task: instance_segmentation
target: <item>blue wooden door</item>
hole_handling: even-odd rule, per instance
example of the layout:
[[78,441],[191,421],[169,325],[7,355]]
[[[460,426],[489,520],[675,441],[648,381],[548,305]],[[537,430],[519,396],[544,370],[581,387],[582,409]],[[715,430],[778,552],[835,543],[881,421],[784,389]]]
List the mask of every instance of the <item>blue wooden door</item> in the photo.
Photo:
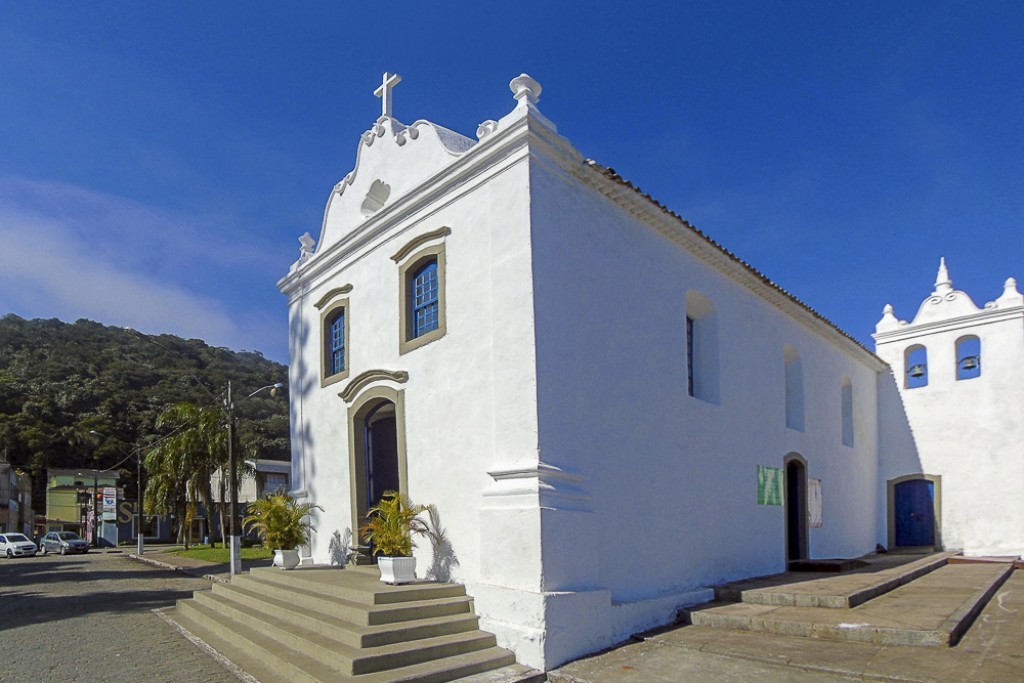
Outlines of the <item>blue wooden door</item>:
[[934,493],[934,482],[922,479],[916,479],[899,483],[895,487],[895,546],[934,546],[935,540]]

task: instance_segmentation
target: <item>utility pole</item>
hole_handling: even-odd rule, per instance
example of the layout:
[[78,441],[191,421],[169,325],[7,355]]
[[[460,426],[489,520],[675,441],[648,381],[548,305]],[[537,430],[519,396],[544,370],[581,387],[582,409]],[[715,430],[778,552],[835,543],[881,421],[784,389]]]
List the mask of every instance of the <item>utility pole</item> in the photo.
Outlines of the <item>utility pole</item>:
[[137,555],[144,555],[144,537],[143,498],[142,471],[142,458],[141,449],[137,448],[135,453],[137,465],[137,520],[136,530],[137,538]]
[[228,419],[228,457],[230,496],[230,516],[229,525],[230,547],[230,575],[241,574],[240,541],[237,528],[237,508],[238,500],[236,459],[235,450],[235,425],[234,404],[232,398],[232,387],[230,379],[227,384],[226,412]]

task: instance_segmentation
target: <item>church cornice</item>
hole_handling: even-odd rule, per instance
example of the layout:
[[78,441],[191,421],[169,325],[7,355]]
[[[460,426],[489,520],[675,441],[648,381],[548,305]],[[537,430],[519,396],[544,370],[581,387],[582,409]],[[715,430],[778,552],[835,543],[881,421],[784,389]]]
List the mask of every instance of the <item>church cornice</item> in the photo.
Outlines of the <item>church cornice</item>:
[[987,307],[971,314],[950,318],[915,324],[907,324],[893,330],[877,332],[872,335],[878,345],[918,338],[925,335],[971,328],[1024,318],[1024,306],[1018,306],[995,308]]

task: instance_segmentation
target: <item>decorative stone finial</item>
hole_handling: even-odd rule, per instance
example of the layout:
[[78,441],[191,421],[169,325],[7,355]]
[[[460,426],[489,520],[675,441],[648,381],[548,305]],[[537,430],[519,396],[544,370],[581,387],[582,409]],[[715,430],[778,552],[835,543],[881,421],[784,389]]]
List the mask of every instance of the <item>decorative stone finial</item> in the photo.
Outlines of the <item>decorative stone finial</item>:
[[537,105],[542,89],[541,84],[523,72],[519,77],[512,79],[509,85],[510,89],[513,93],[516,100],[523,104],[525,99],[525,103]]
[[300,262],[308,259],[312,255],[316,242],[311,236],[308,231],[298,238],[300,245],[300,256],[299,258]]
[[1016,306],[1024,305],[1024,296],[1019,292],[1016,279],[1011,277],[1004,282],[1004,290],[1000,297],[993,302],[986,303],[986,308],[1006,308]]
[[876,325],[876,333],[887,332],[897,329],[901,326],[901,322],[895,316],[893,306],[890,304],[885,304],[883,311],[883,316]]
[[383,75],[382,84],[374,92],[374,96],[382,98],[382,113],[381,118],[392,118],[392,89],[402,80],[399,75],[386,72]]
[[944,294],[952,291],[953,289],[951,280],[948,271],[944,257],[940,257],[940,264],[935,284],[935,294]]

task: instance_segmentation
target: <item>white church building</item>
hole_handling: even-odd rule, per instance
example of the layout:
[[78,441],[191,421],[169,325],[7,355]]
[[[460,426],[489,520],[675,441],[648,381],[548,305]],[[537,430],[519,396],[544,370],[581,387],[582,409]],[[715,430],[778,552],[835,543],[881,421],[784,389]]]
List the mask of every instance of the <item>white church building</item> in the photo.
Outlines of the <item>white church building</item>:
[[[383,114],[359,139],[354,167],[330,192],[318,241],[304,234],[299,258],[278,285],[289,301],[293,495],[320,505],[310,560],[325,565],[385,490],[400,489],[418,503],[435,505],[450,542],[451,579],[466,585],[484,627],[528,665],[545,670],[674,618],[677,608],[708,600],[714,583],[785,570],[787,560],[860,556],[882,546],[933,545],[978,554],[1020,554],[1024,548],[1024,300],[1010,279],[1001,297],[980,309],[951,284],[945,269],[912,323],[900,322],[888,306],[876,332],[877,355],[612,170],[585,158],[538,109],[541,86],[525,74],[510,82],[516,105],[508,115],[481,123],[473,139],[424,120],[405,125],[392,116],[391,92],[400,78],[386,74],[379,90]],[[419,576],[438,576],[434,547],[419,540]]]

